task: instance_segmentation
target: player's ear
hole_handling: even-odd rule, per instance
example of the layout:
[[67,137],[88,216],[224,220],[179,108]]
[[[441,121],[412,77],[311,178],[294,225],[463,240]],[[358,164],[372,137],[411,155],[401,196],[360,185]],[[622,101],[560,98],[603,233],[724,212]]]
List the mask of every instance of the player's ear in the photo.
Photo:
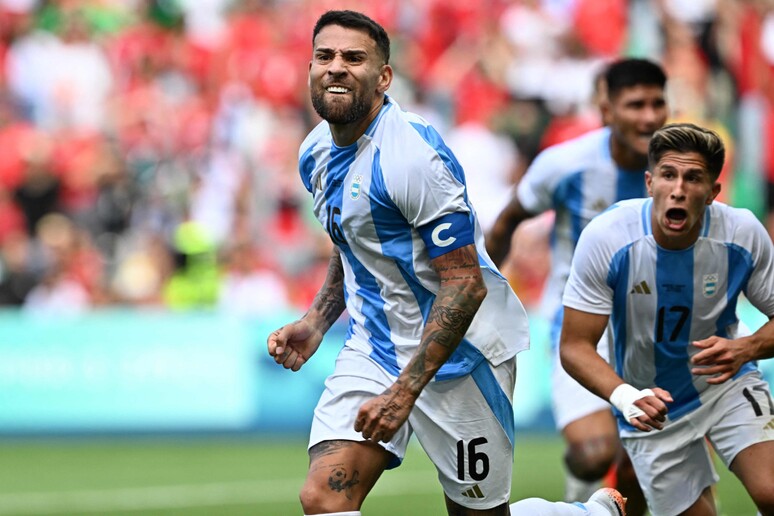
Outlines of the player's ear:
[[645,174],[645,181],[647,192],[650,197],[652,197],[652,175],[650,171],[646,171]]
[[612,121],[612,106],[609,97],[606,95],[600,99],[599,103],[599,107],[602,120],[603,124],[607,126],[611,125]]
[[379,82],[377,86],[377,90],[379,93],[383,93],[387,91],[391,84],[393,77],[393,71],[392,67],[388,64],[384,64],[381,69],[379,78]]
[[719,194],[722,188],[722,187],[721,183],[716,181],[713,185],[711,193],[706,202],[707,205],[713,204],[712,203]]

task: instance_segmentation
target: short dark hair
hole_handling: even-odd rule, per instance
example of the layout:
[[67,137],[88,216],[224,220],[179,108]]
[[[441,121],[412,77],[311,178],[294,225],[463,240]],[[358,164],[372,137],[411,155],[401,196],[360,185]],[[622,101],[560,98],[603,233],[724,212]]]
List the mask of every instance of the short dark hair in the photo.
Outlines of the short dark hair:
[[626,88],[640,85],[653,86],[657,86],[663,89],[666,83],[666,76],[661,66],[650,60],[639,58],[625,58],[613,62],[607,67],[604,75],[607,88],[607,94],[610,99]]
[[313,30],[312,43],[323,28],[329,25],[337,25],[342,27],[364,31],[373,39],[376,44],[377,49],[384,59],[385,64],[389,63],[390,55],[390,40],[388,34],[382,26],[367,16],[359,12],[348,10],[332,10],[324,13],[317,21]]
[[671,151],[680,153],[695,152],[702,156],[713,181],[717,181],[723,168],[725,157],[725,148],[722,140],[716,132],[690,123],[673,123],[665,126],[655,132],[649,143],[648,157],[651,170],[653,170],[657,164],[666,153]]

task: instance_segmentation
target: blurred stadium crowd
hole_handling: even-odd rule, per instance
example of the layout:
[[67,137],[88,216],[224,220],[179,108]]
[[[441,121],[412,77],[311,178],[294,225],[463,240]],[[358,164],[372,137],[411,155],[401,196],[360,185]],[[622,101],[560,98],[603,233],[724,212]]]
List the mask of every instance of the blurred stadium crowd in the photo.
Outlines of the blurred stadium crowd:
[[[738,197],[766,216],[767,186],[774,182],[774,102],[774,1],[768,0],[381,0],[377,2],[311,0],[0,0],[0,305],[20,306],[29,311],[74,313],[105,305],[151,306],[178,309],[218,307],[239,314],[260,316],[284,309],[305,310],[324,278],[331,245],[311,215],[310,198],[297,175],[297,148],[306,134],[319,120],[308,102],[306,72],[311,51],[311,29],[320,13],[336,7],[363,10],[386,27],[392,38],[395,81],[389,93],[405,108],[418,112],[435,124],[465,168],[471,196],[484,226],[491,222],[508,197],[511,188],[540,149],[599,125],[594,84],[603,63],[622,55],[650,57],[664,64],[669,76],[668,94],[674,119],[690,120],[718,129],[733,149],[733,173],[747,178],[747,189]],[[539,221],[520,229],[520,241],[508,266],[519,270],[512,283],[528,306],[538,298],[547,265],[546,224]]]

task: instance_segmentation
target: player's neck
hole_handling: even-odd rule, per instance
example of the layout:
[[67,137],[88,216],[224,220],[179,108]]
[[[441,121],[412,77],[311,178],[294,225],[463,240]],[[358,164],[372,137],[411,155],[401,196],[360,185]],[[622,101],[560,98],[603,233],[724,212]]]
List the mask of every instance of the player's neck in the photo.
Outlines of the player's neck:
[[372,122],[378,115],[384,103],[384,100],[374,103],[369,112],[364,118],[350,123],[342,124],[335,124],[329,123],[334,143],[339,147],[345,147],[353,144],[365,133]]
[[634,151],[630,148],[623,146],[614,139],[611,139],[611,157],[618,167],[630,171],[644,171],[648,166],[647,155],[643,155]]

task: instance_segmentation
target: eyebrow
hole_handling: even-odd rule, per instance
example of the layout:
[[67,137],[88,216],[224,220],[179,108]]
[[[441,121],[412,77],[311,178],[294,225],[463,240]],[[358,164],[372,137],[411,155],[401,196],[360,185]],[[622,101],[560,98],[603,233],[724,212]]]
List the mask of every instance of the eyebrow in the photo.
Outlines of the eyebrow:
[[[341,51],[342,55],[347,56],[368,55],[367,51],[363,49],[346,49]],[[337,51],[331,48],[325,47],[318,47],[314,49],[314,53],[336,53]]]
[[[699,167],[693,167],[683,170],[688,173],[700,173],[709,175],[709,171],[703,168]],[[668,164],[658,164],[658,168],[665,171],[678,171],[678,168],[672,165]]]

